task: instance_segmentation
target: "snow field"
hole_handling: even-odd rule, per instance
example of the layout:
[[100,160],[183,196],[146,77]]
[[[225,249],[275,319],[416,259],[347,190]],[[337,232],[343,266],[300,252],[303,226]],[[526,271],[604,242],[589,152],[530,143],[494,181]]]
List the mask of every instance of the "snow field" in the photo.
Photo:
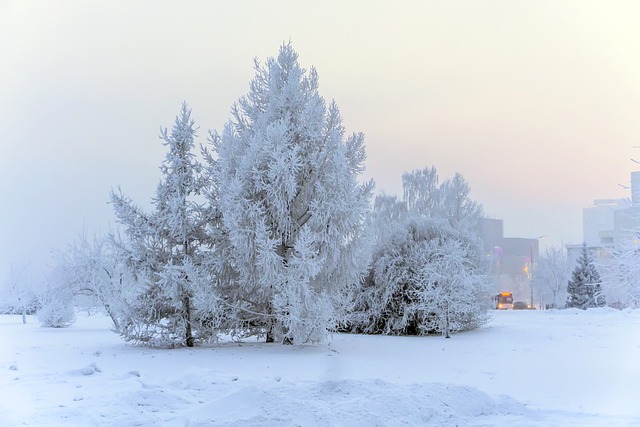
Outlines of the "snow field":
[[640,311],[632,310],[593,309],[588,311],[567,310],[495,312],[488,325],[475,331],[453,335],[451,339],[436,337],[396,337],[335,334],[330,342],[315,346],[284,346],[251,341],[240,343],[228,342],[190,349],[161,350],[128,346],[109,330],[109,321],[106,317],[78,315],[78,323],[67,329],[40,328],[33,317],[24,326],[19,316],[0,316],[0,426],[264,426],[386,426],[409,425],[440,426],[640,426]]

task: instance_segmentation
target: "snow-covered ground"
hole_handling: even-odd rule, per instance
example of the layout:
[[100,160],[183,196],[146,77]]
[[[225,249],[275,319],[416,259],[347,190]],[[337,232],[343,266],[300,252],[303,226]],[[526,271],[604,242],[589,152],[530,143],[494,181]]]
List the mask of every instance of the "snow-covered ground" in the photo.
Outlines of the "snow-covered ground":
[[44,329],[32,318],[23,326],[20,316],[0,316],[0,426],[466,426],[640,426],[640,310],[593,309],[588,311],[568,310],[496,312],[488,325],[473,332],[457,334],[452,338],[364,336],[339,334],[324,345],[296,347],[253,342],[220,344],[190,349],[161,350],[128,346],[110,331],[107,317],[78,315],[78,322],[68,329]]

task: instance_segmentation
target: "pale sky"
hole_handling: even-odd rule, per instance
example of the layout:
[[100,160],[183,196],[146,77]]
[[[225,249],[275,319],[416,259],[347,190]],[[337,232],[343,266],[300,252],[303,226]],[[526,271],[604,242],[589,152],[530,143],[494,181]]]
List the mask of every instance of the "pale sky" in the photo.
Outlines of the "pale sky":
[[246,93],[253,74],[252,61],[277,55],[280,44],[291,39],[304,67],[316,67],[320,78],[320,94],[339,105],[347,131],[364,131],[368,157],[365,177],[374,179],[380,192],[399,193],[402,172],[434,165],[443,179],[461,172],[489,217],[504,219],[505,234],[510,237],[545,237],[540,246],[582,242],[582,210],[596,199],[630,197],[618,184],[626,184],[637,165],[629,160],[640,155],[640,107],[640,1],[322,1],[190,1],[0,1],[0,280],[12,265],[43,264],[52,249],[63,249],[84,230],[89,234],[105,232],[115,219],[108,201],[111,189],[118,187],[145,207],[154,193],[164,149],[158,138],[160,127],[170,127],[183,99],[190,105],[204,143],[208,129],[221,129],[235,100]]

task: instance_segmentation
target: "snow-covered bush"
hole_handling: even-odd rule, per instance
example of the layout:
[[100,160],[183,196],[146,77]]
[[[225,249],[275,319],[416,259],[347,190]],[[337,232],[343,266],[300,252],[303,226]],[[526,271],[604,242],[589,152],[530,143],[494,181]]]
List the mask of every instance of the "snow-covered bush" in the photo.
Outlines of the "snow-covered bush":
[[424,335],[431,333],[441,333],[448,337],[450,332],[472,329],[487,321],[486,297],[488,280],[479,234],[480,206],[468,198],[469,188],[460,174],[439,186],[436,169],[430,168],[403,175],[404,200],[398,201],[395,197],[379,196],[376,200],[371,226],[376,237],[372,268],[356,299],[356,308],[352,318],[353,330],[369,333]]
[[568,282],[567,290],[568,296],[566,304],[566,308],[576,308],[585,309],[595,307],[601,307],[606,305],[605,297],[602,292],[601,282],[601,278],[599,273],[595,266],[593,258],[591,257],[585,244],[584,243],[580,256],[577,261],[578,264],[573,271],[571,278]]
[[364,167],[365,154],[363,134],[346,135],[338,108],[333,102],[327,105],[318,92],[318,75],[313,67],[308,71],[300,67],[297,54],[289,43],[281,46],[278,58],[270,58],[263,67],[256,60],[254,77],[249,92],[232,108],[232,118],[221,133],[211,133],[213,152],[210,168],[219,191],[214,191],[222,215],[224,232],[231,247],[220,249],[227,261],[217,269],[218,278],[222,277],[225,300],[237,314],[238,329],[265,334],[267,341],[302,343],[322,341],[344,316],[348,307],[347,291],[362,278],[367,266],[367,247],[361,237],[373,186],[372,182],[361,184],[357,180]]
[[60,270],[56,267],[50,274],[44,287],[38,291],[38,295],[39,305],[37,313],[37,317],[42,326],[58,328],[69,326],[75,322],[75,310],[73,302],[73,294],[72,290],[65,282]]

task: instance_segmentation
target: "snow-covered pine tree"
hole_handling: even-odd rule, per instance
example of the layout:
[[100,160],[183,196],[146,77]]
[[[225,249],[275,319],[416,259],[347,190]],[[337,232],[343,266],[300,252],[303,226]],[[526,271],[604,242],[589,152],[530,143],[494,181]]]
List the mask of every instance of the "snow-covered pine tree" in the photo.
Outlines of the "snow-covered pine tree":
[[194,198],[199,195],[204,184],[200,176],[201,166],[192,152],[196,130],[190,111],[184,102],[170,134],[167,129],[161,130],[161,138],[169,149],[160,168],[163,178],[157,187],[155,197],[151,200],[156,210],[146,214],[121,192],[112,194],[112,200],[118,220],[125,228],[125,240],[120,243],[121,256],[126,262],[136,280],[124,286],[135,287],[134,296],[127,302],[125,312],[119,322],[122,336],[127,340],[149,345],[160,346],[194,345],[196,339],[209,339],[211,330],[198,323],[203,317],[199,310],[208,308],[194,307],[193,300],[199,298],[193,292],[214,292],[210,275],[203,265],[209,254],[203,251],[207,242],[206,224],[202,207]]
[[469,199],[469,186],[460,175],[439,185],[435,167],[403,174],[404,201],[399,201],[393,197],[379,195],[374,206],[372,225],[375,241],[372,269],[357,298],[353,321],[354,330],[372,333],[423,335],[436,332],[449,336],[450,332],[471,329],[486,321],[486,306],[483,302],[488,279],[480,242],[479,223],[482,213],[481,206]]
[[583,244],[580,256],[577,261],[578,264],[573,271],[571,278],[568,282],[567,290],[568,296],[566,306],[568,308],[576,308],[585,309],[595,307],[600,307],[606,304],[604,295],[602,293],[600,274],[596,268],[593,260],[588,251],[586,244]]
[[213,168],[220,186],[219,202],[224,224],[233,250],[228,252],[235,274],[230,276],[226,301],[232,301],[238,311],[240,327],[263,331],[267,341],[301,343],[322,341],[343,317],[347,306],[346,291],[361,279],[368,265],[367,246],[361,238],[374,182],[358,183],[358,176],[363,171],[365,156],[363,134],[346,135],[338,108],[333,102],[327,106],[318,92],[318,76],[315,69],[305,70],[299,65],[298,56],[290,43],[282,45],[277,58],[269,58],[263,67],[255,60],[255,75],[248,93],[232,108],[232,118],[221,133],[211,133],[211,139],[217,159]]

